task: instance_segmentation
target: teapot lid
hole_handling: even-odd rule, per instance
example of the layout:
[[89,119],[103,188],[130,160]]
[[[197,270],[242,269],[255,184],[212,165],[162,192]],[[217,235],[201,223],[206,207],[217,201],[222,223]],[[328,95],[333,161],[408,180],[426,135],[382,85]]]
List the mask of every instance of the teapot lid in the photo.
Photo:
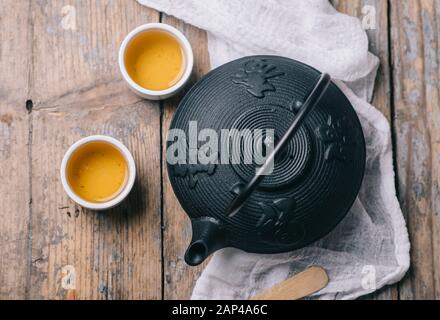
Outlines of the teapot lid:
[[[217,238],[223,243],[219,247],[231,246],[255,253],[273,253],[290,251],[305,246],[327,234],[341,221],[352,205],[360,189],[365,167],[365,141],[359,120],[349,101],[335,84],[331,83],[318,104],[309,114],[281,154],[275,160],[273,172],[265,177],[237,214],[231,217],[226,214],[228,207],[243,185],[253,178],[258,167],[255,161],[242,161],[247,149],[253,147],[252,135],[243,135],[237,160],[224,163],[223,159],[233,159],[236,153],[224,155],[222,132],[234,130],[240,132],[272,129],[275,140],[281,138],[287,130],[321,75],[318,71],[298,61],[276,56],[251,56],[230,62],[212,71],[195,84],[182,100],[177,109],[170,127],[184,133],[189,140],[194,133],[198,135],[196,144],[186,141],[184,145],[186,162],[168,163],[169,177],[177,198],[193,222],[206,220],[218,222],[222,235]],[[218,161],[206,164],[190,162],[191,150],[204,144],[204,138],[199,136],[205,130],[218,133],[218,153],[214,156]],[[169,135],[167,145],[169,150],[176,142],[176,136]]]

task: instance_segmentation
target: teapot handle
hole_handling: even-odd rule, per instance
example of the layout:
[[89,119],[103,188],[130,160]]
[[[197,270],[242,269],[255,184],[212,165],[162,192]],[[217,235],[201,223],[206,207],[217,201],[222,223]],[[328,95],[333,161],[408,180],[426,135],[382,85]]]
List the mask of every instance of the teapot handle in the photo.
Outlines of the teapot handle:
[[227,211],[227,216],[232,217],[236,215],[249,197],[265,176],[268,169],[272,167],[271,165],[275,158],[285,147],[297,131],[310,112],[319,102],[325,93],[331,82],[331,78],[329,74],[323,73],[301,108],[295,117],[292,123],[287,131],[278,142],[271,153],[267,158],[264,164],[257,171],[254,177],[241,189],[239,193],[232,202]]

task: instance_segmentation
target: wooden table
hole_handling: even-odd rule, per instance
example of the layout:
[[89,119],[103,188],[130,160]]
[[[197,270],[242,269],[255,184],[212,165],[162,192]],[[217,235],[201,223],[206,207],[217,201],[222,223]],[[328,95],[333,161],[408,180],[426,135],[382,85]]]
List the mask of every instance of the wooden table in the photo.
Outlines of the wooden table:
[[[121,79],[117,64],[118,47],[125,34],[142,23],[160,21],[174,25],[185,33],[192,43],[196,59],[194,81],[209,70],[206,33],[163,14],[143,7],[133,0],[61,1],[1,0],[0,8],[0,298],[55,299],[161,299],[188,298],[201,268],[189,268],[181,259],[191,233],[188,220],[176,200],[169,184],[163,155],[166,132],[180,97],[164,102],[143,101],[130,92]],[[376,7],[377,29],[368,31],[372,50],[382,61],[373,104],[385,114],[392,124],[398,195],[408,224],[412,245],[412,268],[400,284],[385,289],[369,298],[386,299],[403,299],[440,298],[440,176],[439,35],[438,17],[440,10],[439,2],[432,0],[341,0],[333,2],[340,11],[361,17],[364,4]],[[68,199],[62,188],[59,177],[59,167],[64,151],[75,141],[90,134],[107,134],[122,140],[134,154],[138,170],[138,178],[131,196],[122,206],[105,213],[97,213],[84,210]]]

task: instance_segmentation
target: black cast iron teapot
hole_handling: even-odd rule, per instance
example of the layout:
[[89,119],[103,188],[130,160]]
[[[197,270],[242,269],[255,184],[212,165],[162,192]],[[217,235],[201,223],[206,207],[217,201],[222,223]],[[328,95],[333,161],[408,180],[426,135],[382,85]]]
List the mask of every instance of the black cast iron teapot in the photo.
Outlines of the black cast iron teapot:
[[[345,96],[329,77],[302,63],[286,58],[274,56],[253,56],[239,59],[226,64],[210,72],[190,89],[177,108],[170,129],[179,129],[188,136],[192,135],[191,123],[197,123],[197,133],[207,128],[221,136],[222,131],[235,129],[239,132],[272,129],[274,139],[264,139],[262,145],[267,147],[266,161],[262,163],[240,161],[200,163],[186,162],[168,163],[169,178],[178,199],[192,221],[193,235],[184,260],[190,265],[198,265],[216,250],[227,247],[233,247],[254,253],[281,253],[304,247],[328,234],[346,215],[358,194],[363,177],[365,165],[365,144],[361,125],[353,108]],[[254,146],[251,134],[243,137],[238,151],[244,151]],[[169,149],[176,145],[176,136],[169,136],[167,145]],[[184,143],[186,161],[194,147]],[[221,153],[223,149],[219,146],[215,159],[226,158]],[[272,159],[273,169],[269,175],[264,174],[269,166]],[[244,152],[238,154],[238,160],[242,160]]]

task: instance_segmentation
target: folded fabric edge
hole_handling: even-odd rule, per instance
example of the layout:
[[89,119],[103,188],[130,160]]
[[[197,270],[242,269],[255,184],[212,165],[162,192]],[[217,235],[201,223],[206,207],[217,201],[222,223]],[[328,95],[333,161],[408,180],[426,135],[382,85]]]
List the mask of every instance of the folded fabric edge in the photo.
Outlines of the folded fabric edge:
[[[365,52],[362,52],[362,56],[365,56],[366,61],[362,66],[363,71],[355,70],[353,66],[351,72],[346,71],[338,76],[335,71],[331,72],[330,70],[320,70],[320,71],[329,73],[336,78],[348,82],[356,82],[371,76],[372,73],[376,71],[380,63],[379,59],[368,51],[368,39],[365,31],[362,36],[366,39],[362,40],[366,43],[365,48]],[[172,10],[170,1],[164,1],[162,4],[155,1],[141,0],[137,0],[140,4],[161,12],[165,12],[170,15],[178,19],[181,19],[187,23],[193,25],[198,28],[204,29],[204,26],[194,21],[188,21],[185,16],[178,15]],[[227,42],[230,40],[225,38],[221,35],[216,33],[211,30],[206,30],[207,32],[211,32],[212,35]],[[329,4],[335,14],[338,14],[353,18],[352,16],[344,14],[338,11],[332,6]],[[368,94],[372,92],[372,88],[368,88]],[[304,63],[309,64],[311,62],[298,60]],[[361,29],[361,23],[358,21],[359,25]],[[366,63],[367,67],[364,67]],[[210,62],[212,63],[211,57]]]

